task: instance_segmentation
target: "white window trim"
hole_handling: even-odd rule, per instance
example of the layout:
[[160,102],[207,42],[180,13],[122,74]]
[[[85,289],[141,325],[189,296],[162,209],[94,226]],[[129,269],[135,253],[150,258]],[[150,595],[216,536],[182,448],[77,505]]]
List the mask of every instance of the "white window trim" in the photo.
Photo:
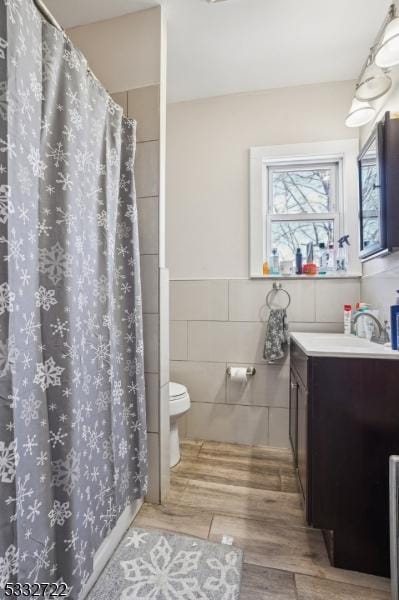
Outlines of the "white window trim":
[[[361,275],[361,266],[358,256],[359,252],[358,229],[358,174],[357,159],[359,148],[359,139],[349,139],[324,142],[256,147],[250,148],[250,229],[249,234],[250,278],[257,278],[262,277],[262,265],[269,247],[267,237],[271,236],[268,227],[268,186],[267,167],[272,166],[313,162],[318,163],[338,163],[338,170],[337,195],[339,204],[337,214],[339,234],[349,233],[351,244],[349,250],[349,266],[348,273],[356,276]],[[290,215],[290,219],[300,220],[301,215]]]

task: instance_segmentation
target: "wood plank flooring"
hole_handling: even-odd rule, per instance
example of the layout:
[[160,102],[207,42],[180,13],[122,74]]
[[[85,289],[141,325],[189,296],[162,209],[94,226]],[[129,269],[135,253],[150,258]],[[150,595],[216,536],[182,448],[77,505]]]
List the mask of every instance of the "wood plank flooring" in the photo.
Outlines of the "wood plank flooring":
[[244,562],[241,600],[390,600],[389,580],[330,567],[322,536],[319,531],[306,527],[294,472],[291,452],[287,450],[191,440],[186,440],[182,442],[182,461],[172,470],[170,494],[163,506],[144,504],[135,521],[136,526],[157,528],[220,542],[224,535],[233,536],[234,544],[244,549]]

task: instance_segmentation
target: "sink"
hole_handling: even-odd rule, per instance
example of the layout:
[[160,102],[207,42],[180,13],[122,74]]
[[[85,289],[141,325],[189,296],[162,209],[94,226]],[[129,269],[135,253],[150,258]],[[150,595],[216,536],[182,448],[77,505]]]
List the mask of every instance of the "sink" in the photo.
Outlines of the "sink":
[[[332,346],[337,347],[370,347],[370,345],[375,346],[375,342],[371,342],[365,338],[361,338],[354,335],[334,334],[317,334],[317,339],[321,342],[325,343],[332,347]],[[316,334],[311,334],[312,336]]]
[[389,347],[369,341],[364,338],[360,338],[354,335],[347,336],[343,334],[325,333],[306,333],[297,332],[291,333],[291,337],[295,340],[305,353],[311,356],[357,357],[368,358],[385,358],[399,359],[399,352],[393,350]]

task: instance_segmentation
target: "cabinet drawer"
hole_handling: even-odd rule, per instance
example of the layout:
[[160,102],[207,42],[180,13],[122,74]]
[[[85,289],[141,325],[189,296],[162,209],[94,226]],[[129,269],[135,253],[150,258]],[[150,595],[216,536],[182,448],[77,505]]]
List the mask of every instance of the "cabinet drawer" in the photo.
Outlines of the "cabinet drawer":
[[299,347],[293,340],[291,340],[290,347],[290,356],[291,366],[297,373],[305,387],[307,388],[308,384],[308,357]]

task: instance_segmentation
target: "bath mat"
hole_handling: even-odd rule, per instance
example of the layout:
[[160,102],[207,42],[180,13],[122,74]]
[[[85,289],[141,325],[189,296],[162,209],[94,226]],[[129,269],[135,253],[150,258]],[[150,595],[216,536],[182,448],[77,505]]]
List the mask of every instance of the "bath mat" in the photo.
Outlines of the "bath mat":
[[162,531],[131,528],[124,538],[88,596],[86,600],[238,600],[240,596],[240,586],[243,554],[240,549],[186,536],[182,536]]

